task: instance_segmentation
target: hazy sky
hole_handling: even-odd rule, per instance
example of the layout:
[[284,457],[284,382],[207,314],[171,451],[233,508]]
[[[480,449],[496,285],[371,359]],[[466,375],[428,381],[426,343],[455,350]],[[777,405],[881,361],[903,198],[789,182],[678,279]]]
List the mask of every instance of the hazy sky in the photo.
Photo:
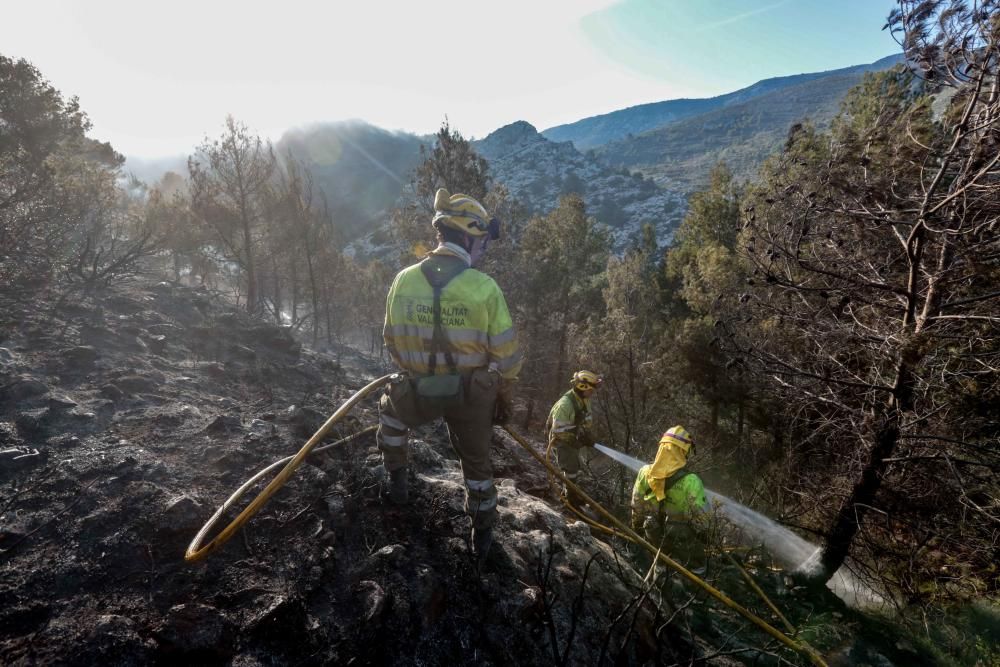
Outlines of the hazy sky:
[[93,134],[128,155],[149,157],[188,153],[203,137],[219,135],[227,113],[274,140],[289,126],[357,117],[386,128],[425,133],[435,131],[446,115],[455,129],[476,138],[521,118],[541,129],[636,104],[680,97],[705,97],[731,91],[765,78],[867,63],[900,50],[882,27],[892,0],[506,0],[489,2],[434,0],[273,1],[181,0],[153,3],[136,0],[22,0],[5,7],[0,30],[0,54],[31,60],[64,96],[77,95],[94,124]]

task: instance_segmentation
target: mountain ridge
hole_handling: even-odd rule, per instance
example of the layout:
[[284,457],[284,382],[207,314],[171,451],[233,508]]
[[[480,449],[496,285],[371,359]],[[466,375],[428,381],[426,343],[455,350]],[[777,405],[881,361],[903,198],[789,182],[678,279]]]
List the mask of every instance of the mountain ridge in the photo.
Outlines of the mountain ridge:
[[903,61],[902,53],[882,58],[871,63],[857,65],[820,72],[811,72],[763,79],[739,90],[708,98],[680,98],[636,105],[545,129],[540,134],[555,141],[572,141],[578,149],[585,150],[624,138],[629,134],[639,134],[663,125],[723,107],[744,102],[763,94],[812,80],[843,74],[852,74],[881,70]]

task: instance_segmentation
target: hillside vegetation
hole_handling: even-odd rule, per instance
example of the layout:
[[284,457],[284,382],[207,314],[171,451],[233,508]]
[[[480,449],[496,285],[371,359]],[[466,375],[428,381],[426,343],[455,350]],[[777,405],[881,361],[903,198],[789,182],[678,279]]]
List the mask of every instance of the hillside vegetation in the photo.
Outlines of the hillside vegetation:
[[[888,20],[911,65],[869,74],[847,92],[831,120],[764,129],[786,100],[823,101],[828,92],[816,78],[719,111],[711,125],[737,142],[778,142],[749,183],[716,164],[678,221],[658,210],[619,244],[596,199],[624,209],[663,197],[652,181],[514,123],[478,145],[446,124],[416,152],[420,157],[365,256],[352,252],[334,210],[362,210],[368,195],[320,185],[346,162],[365,161],[388,179],[396,138],[368,132],[387,152],[351,151],[334,131],[326,144],[280,150],[233,117],[189,154],[185,170],[147,184],[128,177],[113,146],[92,140],[88,115],[29,63],[0,56],[0,629],[2,664],[312,664],[821,664],[942,665],[988,666],[1000,660],[1000,411],[1000,3],[903,0]],[[291,452],[348,396],[391,371],[382,336],[388,286],[438,240],[431,222],[438,188],[471,195],[504,224],[478,267],[502,288],[524,364],[512,392],[510,421],[492,432],[490,456],[499,492],[496,542],[485,564],[470,557],[462,477],[447,431],[432,422],[411,434],[411,505],[399,509],[380,500],[385,473],[367,427],[379,420],[375,395],[363,399],[333,437],[352,436],[329,455],[309,460],[253,521],[209,560],[193,567],[181,561],[185,540],[250,473]],[[688,467],[710,488],[819,546],[794,574],[776,566],[754,532],[732,525],[710,508],[693,522],[685,547],[705,546],[705,579],[751,612],[738,611],[666,561],[652,569],[645,545],[625,530],[610,531],[563,507],[557,483],[530,454],[544,451],[546,417],[577,368],[604,374],[592,404],[595,440],[639,462],[654,460],[663,431],[681,424],[694,440]],[[628,517],[636,474],[599,453],[585,451],[581,487],[616,518]],[[881,610],[848,610],[826,587],[842,567]],[[528,205],[510,186],[519,158],[553,177]],[[666,539],[661,550],[685,559],[677,540]],[[745,621],[755,617],[779,628],[765,634]],[[773,603],[772,607],[740,572],[743,567]],[[524,449],[507,435],[526,434]]]

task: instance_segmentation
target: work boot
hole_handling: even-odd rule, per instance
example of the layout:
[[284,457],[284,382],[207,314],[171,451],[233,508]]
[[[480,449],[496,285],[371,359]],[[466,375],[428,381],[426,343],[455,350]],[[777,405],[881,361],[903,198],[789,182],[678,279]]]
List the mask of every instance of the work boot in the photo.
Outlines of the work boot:
[[603,519],[599,513],[588,503],[584,503],[583,505],[577,508],[584,517],[589,520],[596,523],[600,523]]
[[484,528],[473,528],[471,537],[473,552],[480,563],[484,562],[487,556],[493,541],[493,531],[491,526]]
[[567,503],[574,508],[580,509],[587,504],[586,500],[579,494],[575,491],[564,485],[563,494]]
[[389,476],[388,489],[383,488],[382,498],[387,498],[393,504],[399,506],[408,504],[408,468],[403,467],[389,472]]

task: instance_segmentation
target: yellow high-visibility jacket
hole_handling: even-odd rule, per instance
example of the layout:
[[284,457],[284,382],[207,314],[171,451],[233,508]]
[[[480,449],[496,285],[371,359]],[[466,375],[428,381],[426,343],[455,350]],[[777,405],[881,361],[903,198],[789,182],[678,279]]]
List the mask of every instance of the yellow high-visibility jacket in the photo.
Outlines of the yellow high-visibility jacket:
[[548,416],[545,429],[550,442],[572,446],[577,445],[592,445],[592,438],[590,432],[592,421],[592,416],[590,412],[590,399],[582,397],[572,389],[567,392],[553,405]]
[[[441,295],[442,326],[458,371],[467,372],[494,364],[506,381],[516,380],[522,361],[510,313],[500,288],[491,277],[473,268],[467,268],[445,285]],[[387,349],[398,366],[418,376],[429,374],[434,330],[433,289],[417,263],[404,269],[397,274],[388,294],[383,335]],[[425,261],[434,263],[463,262],[460,257],[435,253]],[[444,374],[450,371],[443,352],[437,351],[435,373]]]

